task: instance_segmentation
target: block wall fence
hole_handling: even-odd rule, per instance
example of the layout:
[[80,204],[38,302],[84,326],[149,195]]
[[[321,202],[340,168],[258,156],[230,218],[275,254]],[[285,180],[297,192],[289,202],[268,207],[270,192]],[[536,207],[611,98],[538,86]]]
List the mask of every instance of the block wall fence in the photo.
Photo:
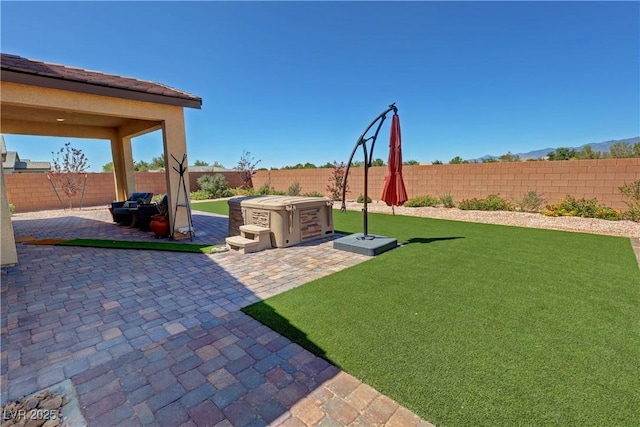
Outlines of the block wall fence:
[[[46,174],[39,174],[21,173],[19,174],[5,174],[5,179],[7,190],[8,202],[14,204],[16,213],[62,208],[60,204]],[[88,173],[87,183],[83,201],[83,207],[98,206],[102,205],[107,206],[115,199],[115,183],[113,173]],[[165,174],[161,172],[135,172],[136,187],[138,191],[152,192],[156,194],[166,193],[166,183]],[[231,187],[235,188],[241,185],[242,179],[240,172],[222,172]],[[190,190],[194,191],[199,188],[196,181],[201,175],[213,174],[210,172],[193,172],[189,174]],[[74,208],[79,207],[81,197],[79,193],[72,199]],[[61,192],[60,197],[66,207],[68,204],[68,198]]]
[[[428,165],[403,166],[403,176],[409,198],[426,195],[436,196],[451,194],[455,201],[472,198],[482,198],[492,194],[498,194],[504,198],[517,198],[532,190],[542,193],[548,204],[570,195],[577,198],[597,198],[599,202],[615,209],[626,210],[627,206],[619,190],[623,185],[640,179],[640,158],[614,159],[526,162]],[[322,169],[258,171],[253,178],[253,186],[257,188],[268,182],[276,190],[286,191],[293,182],[299,182],[302,194],[316,191],[327,195],[326,187],[334,169]],[[369,171],[368,195],[374,200],[379,200],[382,192],[387,167],[371,167]],[[348,199],[355,199],[364,192],[364,167],[350,169]]]
[[[476,197],[481,198],[495,193],[505,198],[518,198],[533,189],[542,194],[550,204],[570,195],[577,198],[597,198],[599,202],[615,209],[623,210],[627,208],[618,187],[640,179],[640,158],[587,160],[439,165],[403,166],[404,181],[410,198],[425,195],[437,196],[451,194],[455,201]],[[16,213],[61,208],[46,174],[5,174],[9,202],[15,204]],[[290,185],[296,182],[300,184],[302,193],[315,192],[328,195],[326,188],[332,173],[332,168],[258,171],[253,178],[253,185],[256,189],[266,183],[277,190],[286,191]],[[113,173],[89,173],[83,206],[108,205],[115,197]],[[145,172],[135,174],[137,190],[159,194],[166,192],[165,173]],[[379,201],[387,171],[387,167],[374,167],[369,170],[369,197]],[[364,192],[364,168],[352,168],[348,180],[349,188],[348,199],[355,199]],[[232,189],[241,185],[241,175],[237,172],[222,172]],[[212,172],[189,173],[191,192],[198,189],[196,179]],[[73,207],[79,207],[80,195],[73,199]]]

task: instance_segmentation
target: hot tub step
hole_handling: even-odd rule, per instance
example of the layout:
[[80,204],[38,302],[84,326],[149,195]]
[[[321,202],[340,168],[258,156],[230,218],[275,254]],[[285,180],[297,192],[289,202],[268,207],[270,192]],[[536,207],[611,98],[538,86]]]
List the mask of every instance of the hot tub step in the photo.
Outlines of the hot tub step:
[[259,251],[259,241],[245,238],[240,236],[232,236],[225,239],[228,246],[230,250],[236,250],[243,254],[255,252]]

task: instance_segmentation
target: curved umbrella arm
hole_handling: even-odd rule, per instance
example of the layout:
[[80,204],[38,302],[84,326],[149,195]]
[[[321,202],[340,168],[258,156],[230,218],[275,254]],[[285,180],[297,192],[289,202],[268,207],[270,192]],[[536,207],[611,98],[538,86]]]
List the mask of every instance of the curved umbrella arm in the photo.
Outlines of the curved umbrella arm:
[[[387,114],[392,110],[397,115],[397,108],[393,102],[386,110],[378,115],[368,126],[358,139],[349,159],[345,172],[343,183],[342,201],[341,212],[346,212],[346,194],[348,174],[352,163],[353,158],[357,150],[358,146],[362,145],[364,153],[364,164],[365,168],[371,167],[371,160],[376,139]],[[365,139],[365,136],[368,132],[380,119],[380,122],[373,137]],[[372,145],[367,159],[366,141],[369,139],[373,139]]]

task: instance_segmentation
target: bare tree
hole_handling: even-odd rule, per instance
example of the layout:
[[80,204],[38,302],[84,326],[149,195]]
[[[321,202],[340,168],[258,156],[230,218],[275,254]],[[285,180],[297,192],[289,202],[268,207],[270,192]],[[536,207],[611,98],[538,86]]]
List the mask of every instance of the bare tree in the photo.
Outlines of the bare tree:
[[52,152],[53,158],[51,173],[50,178],[57,195],[57,189],[62,190],[69,200],[69,208],[72,208],[72,198],[80,191],[84,192],[87,177],[86,172],[89,166],[88,160],[82,150],[71,147],[71,143],[67,142],[57,153]]
[[256,166],[261,160],[254,161],[256,160],[250,156],[250,152],[243,150],[243,153],[238,163],[234,169],[241,172],[242,180],[242,187],[247,188],[252,179],[256,172]]

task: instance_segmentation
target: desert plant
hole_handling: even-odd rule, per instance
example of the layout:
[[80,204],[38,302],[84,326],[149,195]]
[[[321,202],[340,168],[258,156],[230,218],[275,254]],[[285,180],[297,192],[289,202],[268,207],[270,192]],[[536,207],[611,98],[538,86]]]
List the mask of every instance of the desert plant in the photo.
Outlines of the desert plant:
[[299,182],[296,181],[289,186],[287,191],[287,195],[292,196],[299,196],[301,191],[301,187],[299,183]]
[[316,191],[312,191],[314,192],[310,192],[304,193],[305,198],[306,197],[324,197],[324,195]]
[[447,194],[439,196],[439,200],[442,205],[447,208],[453,208],[455,205],[453,197],[450,193],[447,193]]
[[206,200],[210,199],[210,195],[206,192],[202,190],[198,190],[190,193],[190,199],[193,200]]
[[413,198],[405,202],[404,206],[409,207],[420,207],[435,206],[439,203],[437,199],[428,195],[424,195],[426,196],[421,196]]
[[628,219],[636,222],[640,222],[640,180],[636,180],[630,184],[625,184],[621,187],[619,189],[622,194],[629,209],[623,213],[624,219]]
[[269,183],[265,183],[257,190],[257,194],[260,195],[269,195],[271,191],[271,188]]
[[[329,183],[326,188],[329,193],[332,200],[336,201],[342,199],[342,193],[344,188],[345,174],[345,167],[344,162],[338,163],[334,160],[332,173],[329,179]],[[348,184],[345,192],[348,192]]]
[[519,198],[512,198],[517,210],[525,212],[538,212],[540,209],[540,207],[545,201],[542,194],[538,194],[536,190],[531,190]]
[[508,211],[513,210],[513,206],[507,201],[503,199],[497,194],[492,194],[483,199],[479,199],[475,198],[461,201],[458,205],[459,208],[463,210],[471,210],[494,211]]
[[15,205],[11,203],[9,203],[9,207],[10,215],[13,215],[15,212]]
[[[356,202],[359,203],[364,203],[364,199],[365,200],[363,195],[361,195],[357,198]],[[372,201],[372,199],[371,198],[367,196],[367,203],[371,203]]]
[[86,171],[89,167],[88,160],[82,150],[71,147],[71,143],[67,142],[57,153],[52,152],[53,158],[50,178],[54,186],[54,191],[61,189],[68,199],[70,209],[72,206],[72,198],[80,191],[84,192],[86,180]]
[[249,196],[257,194],[255,189],[251,187],[247,188],[237,187],[239,188],[229,189],[231,196]]
[[596,198],[588,199],[583,198],[577,199],[567,194],[566,198],[551,205],[547,205],[545,210],[540,212],[547,216],[575,216],[585,218],[594,218],[610,220],[617,220],[622,219],[622,214],[618,211],[598,203]]
[[216,174],[214,175],[204,175],[200,177],[196,181],[200,187],[200,190],[208,194],[210,198],[216,198],[229,197],[231,194],[228,188],[228,184],[226,178],[221,174]]

